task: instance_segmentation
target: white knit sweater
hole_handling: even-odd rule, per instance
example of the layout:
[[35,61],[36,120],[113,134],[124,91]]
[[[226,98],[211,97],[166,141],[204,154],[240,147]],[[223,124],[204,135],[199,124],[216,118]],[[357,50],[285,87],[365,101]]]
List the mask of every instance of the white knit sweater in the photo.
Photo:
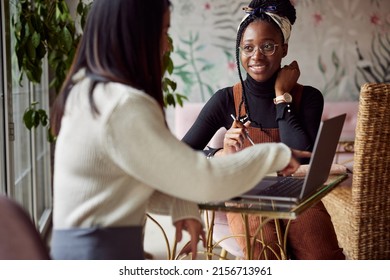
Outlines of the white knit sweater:
[[200,218],[196,203],[227,199],[249,190],[266,174],[283,169],[289,161],[291,153],[288,147],[280,143],[260,144],[232,155],[207,160],[203,153],[195,151],[180,141],[170,132],[165,123],[163,113],[155,100],[139,90],[117,83],[101,84],[96,87],[93,96],[100,114],[94,116],[91,111],[88,99],[89,78],[77,77],[80,79],[69,95],[56,145],[54,181],[54,229],[98,227],[112,227],[144,224],[146,211],[172,215],[173,222],[185,218]]

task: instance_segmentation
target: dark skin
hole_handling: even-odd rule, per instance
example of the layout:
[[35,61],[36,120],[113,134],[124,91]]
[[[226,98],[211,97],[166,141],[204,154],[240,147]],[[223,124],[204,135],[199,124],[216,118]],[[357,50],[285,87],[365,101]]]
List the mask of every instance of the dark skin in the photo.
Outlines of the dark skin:
[[[259,82],[263,82],[269,79],[277,72],[279,71],[275,86],[275,92],[276,96],[281,96],[284,92],[288,92],[292,89],[299,77],[300,73],[298,65],[296,61],[280,69],[282,58],[287,55],[288,45],[283,43],[283,39],[278,29],[271,23],[259,20],[250,23],[243,33],[241,41],[241,48],[250,48],[256,50],[252,56],[246,56],[241,53],[240,58],[242,66],[252,78]],[[231,128],[225,133],[223,149],[217,152],[216,156],[231,154],[241,150],[244,141],[247,136],[246,129],[250,125],[249,121],[244,124],[236,120],[232,124]],[[295,158],[299,158],[310,157],[311,153],[303,151],[292,150],[293,157],[291,158],[290,162],[280,173],[285,176],[291,175],[300,165]],[[267,56],[260,51],[259,46],[267,43],[278,44],[274,54]]]
[[[294,60],[292,63],[281,68],[281,60],[287,55],[288,45],[283,42],[284,40],[280,30],[274,25],[268,22],[259,20],[251,23],[246,29],[243,34],[240,47],[249,46],[258,48],[252,56],[247,57],[242,54],[240,58],[242,66],[251,77],[257,81],[261,82],[266,81],[272,77],[278,71],[278,76],[275,86],[275,94],[278,96],[290,91],[296,83],[300,75],[298,63]],[[241,150],[244,140],[247,136],[246,129],[250,125],[250,121],[243,124],[239,121],[235,120],[232,124],[231,128],[225,133],[223,149],[217,152],[215,156],[219,156],[234,153]],[[182,229],[186,229],[191,234],[191,243],[185,248],[184,252],[196,254],[196,247],[200,235],[204,243],[204,233],[201,229],[201,225],[195,220],[188,220],[178,221],[175,225],[177,239],[181,241]],[[311,153],[306,151],[292,150],[292,156],[289,163],[279,174],[284,176],[288,176],[294,173],[300,165],[296,158],[307,158],[311,156]],[[267,42],[273,43],[278,45],[274,54],[270,56],[266,56],[262,54],[258,47]]]

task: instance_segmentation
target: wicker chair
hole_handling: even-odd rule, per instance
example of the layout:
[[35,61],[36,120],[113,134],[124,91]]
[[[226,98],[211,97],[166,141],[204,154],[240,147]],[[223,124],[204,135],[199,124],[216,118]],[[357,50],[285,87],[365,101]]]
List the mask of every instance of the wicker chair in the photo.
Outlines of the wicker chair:
[[348,259],[390,259],[390,84],[376,84],[370,83],[362,86],[360,95],[358,117],[356,130],[354,164],[354,169],[350,187],[338,187],[325,197],[323,201],[332,218],[340,244]]

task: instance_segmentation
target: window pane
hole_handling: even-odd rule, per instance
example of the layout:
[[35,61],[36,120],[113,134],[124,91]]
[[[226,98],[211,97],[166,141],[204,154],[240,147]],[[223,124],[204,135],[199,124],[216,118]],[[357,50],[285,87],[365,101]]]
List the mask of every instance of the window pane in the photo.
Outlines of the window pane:
[[[35,131],[35,151],[34,155],[36,180],[35,181],[37,218],[39,218],[47,208],[51,208],[51,176],[50,153],[50,145],[47,139],[47,128],[40,126]],[[41,84],[34,86],[34,101],[38,102],[39,108],[46,110],[47,114],[49,114],[49,105],[48,72],[47,67],[44,67],[44,71],[45,75],[43,76]]]
[[[13,99],[13,115],[15,136],[14,147],[14,165],[15,187],[14,194],[16,199],[20,202],[32,213],[32,177],[31,154],[31,142],[30,133],[24,125],[22,120],[24,111],[27,109],[30,104],[28,86],[28,82],[24,80],[21,87],[16,83],[14,83],[12,95]],[[16,67],[13,63],[12,68]],[[12,80],[16,80],[14,76]]]
[[[26,75],[20,82],[20,72],[18,68],[17,58],[14,51],[15,43],[14,33],[12,24],[10,24],[11,47],[12,87],[12,112],[14,124],[15,137],[13,153],[14,165],[13,163],[15,181],[13,190],[14,198],[20,202],[30,213],[37,223],[40,217],[46,209],[51,207],[50,145],[46,139],[46,128],[41,126],[30,131],[26,127],[23,122],[23,115],[26,109],[30,107],[32,102],[38,102],[35,108],[49,111],[48,98],[48,72],[46,60],[44,63],[42,80],[40,84],[34,86],[27,80]],[[10,20],[16,11],[15,2],[10,4]]]

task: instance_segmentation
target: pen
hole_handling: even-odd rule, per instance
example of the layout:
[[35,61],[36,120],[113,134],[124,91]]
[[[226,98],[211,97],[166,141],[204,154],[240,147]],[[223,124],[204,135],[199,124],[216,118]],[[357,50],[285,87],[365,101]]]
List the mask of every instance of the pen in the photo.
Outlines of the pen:
[[[245,129],[246,136],[249,141],[252,145],[255,145],[254,141],[252,140],[250,136],[248,131],[246,130]],[[240,122],[239,120],[235,118],[233,114],[231,114],[232,119],[236,121],[239,121],[241,124],[241,120]]]

